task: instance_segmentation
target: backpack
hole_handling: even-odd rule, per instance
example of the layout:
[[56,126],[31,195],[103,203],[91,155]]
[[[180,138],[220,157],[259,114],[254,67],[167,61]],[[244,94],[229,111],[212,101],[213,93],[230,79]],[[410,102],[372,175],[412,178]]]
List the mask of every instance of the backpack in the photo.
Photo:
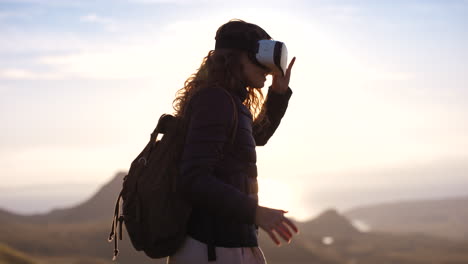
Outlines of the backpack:
[[[159,119],[156,127],[151,135],[150,140],[142,151],[132,162],[128,174],[124,177],[122,189],[118,195],[114,210],[112,225],[108,240],[110,242],[114,239],[114,251],[113,260],[115,260],[119,252],[118,247],[118,239],[122,241],[122,224],[124,223],[132,244],[137,251],[143,251],[149,258],[163,258],[174,254],[181,245],[186,236],[187,223],[191,212],[191,207],[176,187],[176,182],[179,171],[179,162],[185,142],[185,136],[187,128],[187,119],[166,114],[163,114]],[[229,93],[234,107],[234,123],[231,133],[231,144],[233,143],[237,125],[237,108],[233,98]],[[162,138],[158,138],[159,134],[163,134]]]

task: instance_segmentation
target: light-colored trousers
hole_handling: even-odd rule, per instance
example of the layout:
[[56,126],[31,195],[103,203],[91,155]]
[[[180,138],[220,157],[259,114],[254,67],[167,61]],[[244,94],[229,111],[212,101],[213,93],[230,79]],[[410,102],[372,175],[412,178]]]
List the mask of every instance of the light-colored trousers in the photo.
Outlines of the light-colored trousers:
[[168,257],[167,264],[192,264],[190,263],[199,264],[267,264],[262,250],[258,247],[245,247],[235,248],[215,247],[216,255],[216,261],[208,262],[208,256],[207,245],[204,243],[187,236],[181,248],[172,256]]

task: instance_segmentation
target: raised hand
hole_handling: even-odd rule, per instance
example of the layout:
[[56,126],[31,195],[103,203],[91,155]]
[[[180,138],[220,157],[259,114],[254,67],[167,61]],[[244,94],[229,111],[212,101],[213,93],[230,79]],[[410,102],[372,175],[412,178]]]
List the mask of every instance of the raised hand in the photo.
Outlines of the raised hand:
[[271,89],[276,92],[279,93],[285,93],[289,87],[289,83],[291,74],[291,70],[293,66],[296,59],[296,57],[293,57],[293,58],[288,66],[284,76],[282,74],[278,73],[277,74],[273,74],[272,79],[272,85]]

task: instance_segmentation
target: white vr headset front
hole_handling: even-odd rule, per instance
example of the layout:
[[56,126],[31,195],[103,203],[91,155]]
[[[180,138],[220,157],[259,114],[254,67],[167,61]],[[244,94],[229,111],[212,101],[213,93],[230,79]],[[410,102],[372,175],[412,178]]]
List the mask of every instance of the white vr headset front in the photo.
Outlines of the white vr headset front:
[[225,48],[236,49],[244,50],[254,55],[254,62],[267,69],[274,73],[281,73],[284,77],[287,67],[287,50],[286,45],[282,42],[274,40],[260,40],[254,43],[249,43],[246,40],[238,38],[224,38],[216,41],[215,49]]

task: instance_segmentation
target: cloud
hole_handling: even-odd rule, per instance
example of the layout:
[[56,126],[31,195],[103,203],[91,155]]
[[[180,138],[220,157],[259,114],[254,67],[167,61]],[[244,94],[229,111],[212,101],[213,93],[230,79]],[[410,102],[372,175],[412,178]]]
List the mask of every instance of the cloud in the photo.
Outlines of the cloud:
[[81,22],[88,23],[92,23],[100,25],[104,27],[104,29],[110,32],[115,32],[117,31],[119,27],[115,20],[96,15],[97,14],[92,13],[80,17],[79,19]]
[[80,17],[80,21],[84,22],[88,22],[103,23],[107,21],[107,20],[97,16],[96,14],[87,14],[89,15],[82,16]]
[[[178,21],[161,27],[159,33],[145,34],[131,42],[123,44],[103,43],[95,47],[84,48],[76,52],[71,52],[65,55],[50,55],[40,56],[34,63],[48,69],[52,72],[51,76],[58,76],[68,78],[77,78],[105,80],[120,79],[151,78],[155,76],[159,78],[178,75],[186,77],[194,71],[208,51],[213,48],[214,44],[212,33],[215,29],[209,31],[206,36],[200,36],[200,30],[197,29],[209,26],[207,22],[185,21]],[[2,77],[31,78],[40,74],[18,70],[10,70]],[[100,20],[97,16],[90,15],[82,19],[91,21]],[[191,39],[190,48],[187,48],[187,39]]]
[[11,18],[24,17],[27,15],[23,12],[19,12],[7,11],[1,11],[0,14],[0,20],[8,19]]
[[[73,1],[53,0],[0,0],[0,4],[5,3],[15,3],[32,4],[46,6],[44,5],[55,6],[80,6],[86,3],[84,2],[86,1]],[[91,3],[94,1],[87,1],[85,2]]]
[[14,68],[10,68],[12,69],[0,69],[0,80],[58,80],[63,79],[66,77],[65,76],[59,73],[46,73],[36,72],[29,70],[20,69]]
[[[157,31],[150,32],[146,30],[118,44],[115,38],[90,41],[74,35],[66,34],[60,39],[55,35],[47,35],[42,37],[38,35],[27,36],[23,34],[8,34],[14,37],[16,43],[23,43],[23,50],[28,50],[28,43],[34,42],[38,46],[43,47],[42,56],[31,62],[49,71],[44,72],[8,67],[0,72],[0,79],[54,80],[67,78],[104,79],[120,79],[143,78],[154,76],[158,72],[168,72],[183,68],[194,71],[207,51],[213,48],[214,44],[213,36],[218,26],[226,22],[225,16],[220,15],[209,19],[195,21],[191,20],[180,20],[159,26]],[[320,32],[309,23],[299,21],[297,29],[310,32],[309,37],[299,37],[280,23],[274,23],[270,20],[258,15],[256,20],[268,22],[266,28],[276,29],[275,35],[291,41],[291,51],[298,55],[300,60],[307,64],[307,71],[313,70],[316,81],[323,82],[355,83],[360,82],[389,80],[404,81],[412,78],[410,73],[392,71],[383,69],[378,65],[367,65],[363,64],[335,41]],[[94,13],[89,13],[79,18],[82,23],[93,23],[112,26],[113,20],[98,15]],[[54,44],[58,50],[69,48],[66,54],[55,55],[56,50],[52,49]],[[190,38],[190,47],[185,46]],[[31,41],[24,40],[31,37]]]
[[142,50],[129,48],[115,48],[108,51],[81,52],[69,55],[57,56],[44,56],[39,59],[39,63],[49,66],[70,77],[86,78],[91,79],[118,79],[141,78],[150,76],[156,66],[147,58],[155,57],[154,52],[150,52],[146,49]]
[[2,31],[2,41],[0,41],[0,49],[1,53],[7,53],[11,54],[18,53],[37,54],[52,53],[81,50],[100,46],[99,40],[94,39],[94,44],[91,39],[86,36],[83,36],[73,32],[62,32],[40,31],[17,29],[6,29]]
[[[6,32],[6,41],[0,44],[0,49],[6,50],[10,53],[28,53],[23,65],[18,66],[6,59],[0,66],[0,80],[53,80],[78,78],[103,80],[143,78],[155,76],[155,73],[165,73],[164,77],[178,73],[185,69],[189,75],[198,66],[206,52],[212,48],[213,41],[212,36],[200,36],[200,28],[207,27],[206,23],[191,21],[174,21],[174,23],[162,25],[156,28],[146,28],[142,32],[138,32],[123,39],[113,36],[92,39],[71,33],[58,34],[49,32],[28,34],[17,30]],[[92,23],[112,25],[113,21],[92,13],[80,17],[81,23]],[[187,39],[191,39],[190,48],[187,48]]]
[[[5,22],[14,22],[9,25],[13,25],[19,21],[23,23],[35,23],[37,20],[39,16],[44,15],[45,11],[39,8],[31,7],[30,8],[16,9],[9,9],[5,8],[5,10],[0,10],[0,21]],[[8,29],[10,27],[2,27],[2,30]],[[0,7],[1,5],[1,0],[0,1]]]

